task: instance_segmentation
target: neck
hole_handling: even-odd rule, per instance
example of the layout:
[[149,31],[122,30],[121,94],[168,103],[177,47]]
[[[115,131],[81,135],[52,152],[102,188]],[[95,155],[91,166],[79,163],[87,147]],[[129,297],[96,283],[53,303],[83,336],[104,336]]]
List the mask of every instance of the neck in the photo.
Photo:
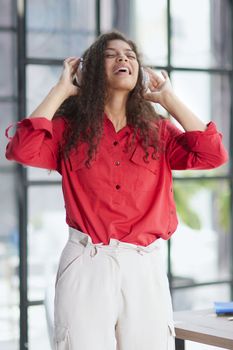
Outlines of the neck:
[[115,127],[115,129],[120,129],[126,125],[127,124],[126,111],[126,104],[128,96],[129,95],[121,94],[114,94],[114,96],[109,96],[105,105],[105,114],[106,112],[108,118],[111,120]]

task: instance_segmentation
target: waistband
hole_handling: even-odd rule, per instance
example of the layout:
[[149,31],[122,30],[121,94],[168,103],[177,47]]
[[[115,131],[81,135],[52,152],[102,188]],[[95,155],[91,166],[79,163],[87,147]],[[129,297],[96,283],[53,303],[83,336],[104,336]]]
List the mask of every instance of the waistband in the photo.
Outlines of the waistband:
[[160,250],[161,246],[161,242],[159,238],[147,246],[143,246],[125,242],[123,242],[113,238],[110,238],[109,244],[107,245],[102,244],[104,243],[98,243],[94,244],[91,237],[87,234],[79,230],[69,226],[69,240],[83,245],[92,247],[96,249],[98,248],[109,251],[109,250],[124,249],[136,250],[139,254],[149,253],[155,250]]

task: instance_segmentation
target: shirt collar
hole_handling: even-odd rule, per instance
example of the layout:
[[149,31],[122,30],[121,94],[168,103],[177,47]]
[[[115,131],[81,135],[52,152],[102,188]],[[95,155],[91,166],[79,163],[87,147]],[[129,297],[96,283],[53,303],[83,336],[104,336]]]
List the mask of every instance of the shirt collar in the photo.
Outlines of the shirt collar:
[[132,132],[133,128],[128,124],[116,133],[114,126],[112,122],[108,117],[106,113],[104,113],[104,123],[107,128],[110,129],[117,134],[130,134]]

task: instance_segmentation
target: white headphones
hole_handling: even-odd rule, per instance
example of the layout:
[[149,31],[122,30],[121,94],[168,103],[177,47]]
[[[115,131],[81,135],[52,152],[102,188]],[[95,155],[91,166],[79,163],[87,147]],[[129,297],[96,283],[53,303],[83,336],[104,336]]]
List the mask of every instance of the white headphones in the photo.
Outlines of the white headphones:
[[142,67],[141,66],[142,78],[142,83],[146,92],[147,88],[148,90],[150,80],[149,73]]
[[73,79],[73,83],[79,87],[81,86],[82,69],[83,67],[83,58],[81,58],[80,61],[78,68],[75,74]]

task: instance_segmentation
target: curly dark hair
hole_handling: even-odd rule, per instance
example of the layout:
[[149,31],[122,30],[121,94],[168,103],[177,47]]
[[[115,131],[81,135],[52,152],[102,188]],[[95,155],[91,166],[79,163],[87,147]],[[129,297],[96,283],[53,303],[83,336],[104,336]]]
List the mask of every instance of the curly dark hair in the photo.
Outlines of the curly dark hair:
[[58,109],[53,118],[63,115],[66,119],[68,123],[63,136],[64,140],[62,149],[66,158],[73,147],[77,147],[77,143],[85,142],[89,144],[88,155],[86,162],[88,168],[95,152],[97,152],[99,142],[101,138],[103,130],[104,112],[105,102],[107,97],[106,78],[104,57],[107,44],[110,40],[121,40],[127,43],[135,53],[139,64],[139,72],[137,82],[133,90],[129,93],[126,105],[126,112],[127,124],[133,127],[133,136],[127,146],[127,149],[134,145],[137,134],[141,144],[145,152],[144,161],[148,162],[148,146],[153,146],[154,150],[151,158],[156,159],[159,148],[158,135],[158,129],[155,122],[160,119],[160,115],[157,114],[152,104],[143,98],[144,87],[143,87],[140,57],[136,46],[134,42],[128,39],[121,33],[117,31],[114,31],[100,35],[95,42],[83,53],[82,83],[78,95],[67,98]]

